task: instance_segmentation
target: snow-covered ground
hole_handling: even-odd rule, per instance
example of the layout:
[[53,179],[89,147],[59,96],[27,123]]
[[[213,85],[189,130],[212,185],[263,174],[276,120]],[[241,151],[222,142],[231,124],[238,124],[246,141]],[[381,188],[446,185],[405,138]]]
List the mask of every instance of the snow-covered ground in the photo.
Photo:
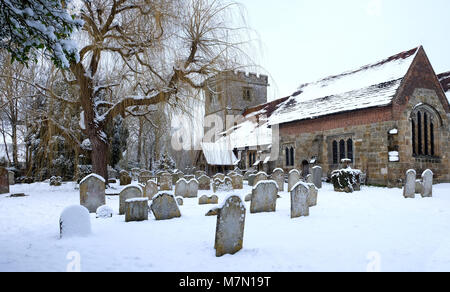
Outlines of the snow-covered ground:
[[[75,255],[80,254],[81,271],[229,271],[234,272],[255,271],[362,271],[379,268],[383,271],[450,271],[450,184],[435,185],[433,198],[403,199],[402,190],[367,187],[361,192],[350,194],[333,193],[331,185],[326,184],[319,194],[319,205],[311,209],[309,217],[290,220],[290,199],[288,193],[282,193],[277,205],[277,213],[247,214],[244,239],[244,248],[238,254],[216,258],[214,247],[216,217],[204,217],[205,213],[214,206],[198,206],[198,199],[185,199],[185,205],[180,207],[182,218],[166,221],[156,221],[151,214],[149,221],[138,223],[125,223],[124,216],[117,215],[109,219],[97,219],[91,214],[92,235],[84,238],[59,239],[59,216],[65,207],[79,203],[79,192],[74,189],[75,184],[69,183],[58,188],[39,183],[30,185],[18,185],[10,187],[13,193],[25,192],[29,196],[24,198],[10,198],[6,195],[0,195],[0,271],[65,271]],[[119,198],[111,196],[106,201],[118,213]],[[247,195],[251,189],[246,185],[241,195]],[[220,194],[221,201],[227,194]]]

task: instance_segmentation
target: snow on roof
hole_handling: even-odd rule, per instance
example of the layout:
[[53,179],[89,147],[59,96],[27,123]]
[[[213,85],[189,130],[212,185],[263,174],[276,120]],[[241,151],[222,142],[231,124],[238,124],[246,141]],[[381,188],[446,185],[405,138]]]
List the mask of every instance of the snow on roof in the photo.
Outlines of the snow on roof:
[[447,99],[450,104],[450,71],[448,72],[442,73],[438,75],[439,80],[446,94]]
[[204,156],[206,160],[209,165],[228,166],[234,166],[237,160],[238,160],[232,151],[233,147],[232,147],[227,143],[223,143],[223,141],[219,141],[215,143],[203,143],[201,144]]
[[270,118],[269,124],[271,125],[306,119],[310,119],[340,112],[387,105],[391,102],[418,51],[418,47],[409,51],[403,52],[376,63],[364,66],[356,70],[345,72],[339,75],[331,76],[318,81],[301,85],[295,93],[288,99],[280,105]]

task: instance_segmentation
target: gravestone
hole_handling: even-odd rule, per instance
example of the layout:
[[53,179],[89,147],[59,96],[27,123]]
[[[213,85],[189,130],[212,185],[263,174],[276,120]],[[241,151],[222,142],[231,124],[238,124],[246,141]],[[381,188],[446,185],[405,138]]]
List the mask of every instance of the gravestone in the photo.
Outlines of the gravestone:
[[133,180],[137,181],[140,173],[141,171],[141,169],[139,168],[132,168],[131,171],[131,175]]
[[91,234],[91,229],[90,214],[88,210],[84,207],[79,205],[70,206],[65,208],[61,214],[59,222],[60,230],[60,238],[75,237],[79,236],[83,237],[87,236]]
[[150,201],[158,192],[158,188],[157,184],[153,180],[149,180],[145,186],[144,191],[144,196],[147,197]]
[[105,205],[106,202],[105,197],[105,180],[100,175],[92,174],[85,177],[80,183],[80,204],[88,209],[90,213],[95,213],[99,207]]
[[234,172],[240,175],[243,175],[242,170],[237,167],[234,169]]
[[405,198],[415,198],[415,192],[416,182],[416,178],[417,174],[415,170],[411,169],[412,170],[408,170],[406,174],[406,180],[404,188],[403,194]]
[[220,209],[218,208],[215,208],[211,209],[211,210],[207,212],[205,216],[218,216],[219,212]]
[[281,192],[284,192],[285,176],[284,172],[282,169],[279,168],[275,169],[270,178],[276,182],[278,186],[278,190]]
[[306,184],[302,182],[298,182],[293,188],[291,192],[291,218],[296,218],[304,216],[309,216],[309,206],[308,202],[309,192],[309,186]]
[[317,206],[318,194],[318,188],[314,185],[316,184],[308,184],[309,190],[308,202],[308,206],[311,207]]
[[251,193],[245,196],[245,202],[250,202],[251,200],[252,194]]
[[160,175],[160,180],[159,178],[160,186],[160,190],[163,191],[171,191],[172,189],[172,178],[171,174],[167,173],[164,173]]
[[140,186],[127,186],[120,192],[119,197],[119,215],[124,215],[126,211],[126,200],[134,198],[143,198],[143,192]]
[[130,185],[132,181],[132,179],[128,172],[123,170],[123,171],[120,172],[120,185],[123,186]]
[[318,166],[316,166],[312,168],[313,182],[314,185],[319,189],[323,188],[322,187],[322,180],[323,172],[322,167]]
[[199,184],[197,180],[195,179],[191,179],[188,183],[188,190],[186,198],[197,198],[198,196]]
[[180,179],[184,178],[184,173],[182,172],[177,172],[173,174],[172,177],[172,184],[175,185],[176,185],[176,184]]
[[422,176],[423,184],[423,188],[421,194],[422,197],[424,198],[428,197],[432,197],[433,179],[433,173],[431,170],[427,169],[427,170],[423,172]]
[[261,181],[255,185],[252,191],[251,204],[250,211],[251,213],[272,212],[276,212],[276,204],[278,191],[278,187],[275,181]]
[[148,220],[148,198],[132,198],[125,201],[125,222],[137,222],[144,221]]
[[8,178],[9,184],[10,186],[15,184],[15,173],[12,171],[8,171]]
[[62,178],[58,176],[52,176],[50,179],[50,186],[61,186],[62,184]]
[[176,197],[176,201],[179,206],[183,206],[184,205],[184,201],[182,197]]
[[232,182],[231,178],[227,177],[223,180],[218,179],[218,178],[214,180],[213,187],[213,189],[214,193],[219,192],[229,192],[233,190]]
[[195,173],[195,177],[197,180],[202,176],[207,175],[205,171],[196,171]]
[[243,242],[246,210],[245,205],[238,196],[230,196],[224,203],[223,207],[217,210],[217,220],[215,241],[216,257],[220,257],[226,254],[235,254],[243,248]]
[[204,175],[203,175],[198,178],[199,186],[199,190],[211,190],[211,180],[208,176]]
[[423,184],[421,180],[419,178],[417,181],[416,179],[415,193],[418,194],[422,194],[423,188]]
[[138,182],[142,184],[146,184],[152,177],[152,173],[149,171],[145,170],[141,172],[140,172],[138,180]]
[[174,193],[176,197],[183,197],[183,198],[187,197],[188,189],[188,182],[183,178],[176,183],[175,187],[175,191]]
[[313,183],[313,175],[312,174],[308,174],[306,178],[306,183],[311,184]]
[[181,214],[176,201],[175,197],[172,195],[163,193],[158,195],[154,197],[152,202],[151,209],[157,221],[158,220],[168,220],[181,217]]
[[250,186],[254,186],[254,183],[256,178],[256,174],[250,174],[248,177],[248,185]]
[[218,204],[218,200],[219,200],[218,196],[214,195],[210,197],[203,195],[203,196],[199,198],[199,205],[214,204]]
[[230,177],[232,181],[232,186],[234,190],[239,190],[243,189],[243,176],[240,175],[236,173]]
[[221,173],[216,173],[218,174],[214,175],[212,179],[214,180],[219,179],[219,180],[223,180],[225,179],[225,175]]
[[293,187],[301,180],[301,173],[297,170],[293,169],[295,170],[290,171],[288,178],[288,192],[291,192]]
[[268,180],[268,175],[264,172],[261,172],[257,173],[253,183],[253,186],[256,186],[260,181],[264,181]]

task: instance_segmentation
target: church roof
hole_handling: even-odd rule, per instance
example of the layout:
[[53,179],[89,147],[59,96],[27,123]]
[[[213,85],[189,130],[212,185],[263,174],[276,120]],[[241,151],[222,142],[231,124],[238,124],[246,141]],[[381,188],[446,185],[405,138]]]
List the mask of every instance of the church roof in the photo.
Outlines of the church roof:
[[233,148],[225,141],[219,141],[215,143],[201,143],[202,151],[206,160],[209,165],[220,166],[234,166],[239,162],[232,150]]
[[439,80],[443,88],[449,102],[450,104],[450,71],[448,72],[442,73],[438,75]]
[[414,47],[414,49],[397,54],[378,62],[364,66],[355,70],[348,71],[338,75],[330,76],[314,82],[302,84],[294,94],[281,103],[273,113],[269,119],[269,124],[272,125],[307,119],[312,119],[327,115],[338,113],[373,107],[385,106],[390,104],[400,86],[402,81],[410,67],[419,49]]

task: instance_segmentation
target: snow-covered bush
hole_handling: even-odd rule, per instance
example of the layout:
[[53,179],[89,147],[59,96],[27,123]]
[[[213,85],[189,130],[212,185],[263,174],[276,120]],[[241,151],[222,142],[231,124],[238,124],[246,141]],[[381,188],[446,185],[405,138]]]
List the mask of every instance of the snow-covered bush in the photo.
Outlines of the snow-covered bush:
[[102,205],[104,206],[100,206],[96,211],[96,217],[99,218],[109,218],[113,217],[114,212],[112,208],[106,205]]
[[351,193],[354,191],[359,189],[361,172],[362,171],[349,168],[345,168],[347,169],[343,169],[337,170],[332,172],[331,178],[334,188],[335,192],[342,192]]
[[73,205],[75,206],[70,206],[64,209],[60,217],[60,237],[62,238],[82,236],[82,237],[87,236],[91,234],[91,228],[90,215],[88,209],[83,206],[77,205]]

